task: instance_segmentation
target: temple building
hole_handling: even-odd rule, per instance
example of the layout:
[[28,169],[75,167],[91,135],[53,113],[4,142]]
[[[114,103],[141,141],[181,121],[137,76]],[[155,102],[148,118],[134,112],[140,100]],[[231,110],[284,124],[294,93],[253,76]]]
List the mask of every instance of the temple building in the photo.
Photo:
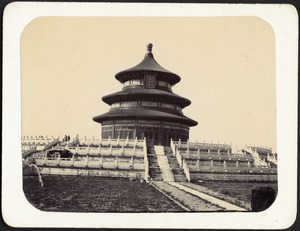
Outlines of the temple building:
[[172,92],[172,87],[182,79],[177,75],[165,69],[158,64],[154,58],[152,51],[153,44],[147,44],[147,52],[143,60],[137,65],[129,69],[120,72],[115,75],[116,79],[123,84],[122,90],[105,96],[101,99],[106,103],[112,107],[107,113],[92,118],[96,122],[101,123],[102,127],[102,138],[108,138],[133,139],[135,138],[142,139],[146,138],[148,145],[159,145],[170,146],[170,139],[185,141],[189,139],[189,127],[197,125],[197,122],[187,117],[183,114],[182,109],[190,105],[191,101]]

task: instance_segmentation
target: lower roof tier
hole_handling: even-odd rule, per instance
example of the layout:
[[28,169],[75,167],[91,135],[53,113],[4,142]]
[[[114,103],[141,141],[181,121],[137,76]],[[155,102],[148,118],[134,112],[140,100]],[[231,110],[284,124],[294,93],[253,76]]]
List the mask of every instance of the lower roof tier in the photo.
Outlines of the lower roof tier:
[[179,106],[183,108],[190,105],[191,101],[185,98],[171,92],[166,91],[157,89],[147,89],[140,87],[134,87],[132,88],[126,88],[121,91],[111,94],[102,97],[102,100],[106,103],[110,105],[114,103],[128,101],[135,101],[140,100],[155,101],[159,102],[172,103]]
[[104,114],[95,117],[92,119],[96,122],[101,123],[107,120],[124,119],[133,119],[154,120],[160,120],[173,122],[177,122],[185,124],[189,126],[195,126],[199,123],[183,115],[176,115],[169,113],[151,109],[145,108],[123,108],[121,109],[115,109],[111,110]]

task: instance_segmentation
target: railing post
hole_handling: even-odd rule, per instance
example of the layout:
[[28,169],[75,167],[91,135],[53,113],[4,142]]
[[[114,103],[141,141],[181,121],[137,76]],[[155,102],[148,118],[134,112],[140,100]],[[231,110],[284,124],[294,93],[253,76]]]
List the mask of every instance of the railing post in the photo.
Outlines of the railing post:
[[115,160],[115,168],[118,168],[118,157],[116,157]]
[[100,159],[99,167],[101,168],[103,165],[103,156],[101,156]]
[[89,155],[87,153],[86,158],[86,167],[88,167],[89,161]]
[[75,158],[74,159],[74,155],[73,153],[71,161],[71,165],[74,166],[74,162]]
[[47,165],[47,154],[46,152],[44,159],[44,163],[42,164]]
[[57,165],[60,166],[61,160],[61,155],[59,153],[58,157],[58,161]]
[[133,157],[131,157],[130,160],[130,165],[133,169],[133,165],[134,161],[133,163]]
[[134,156],[136,153],[136,143],[134,143]]

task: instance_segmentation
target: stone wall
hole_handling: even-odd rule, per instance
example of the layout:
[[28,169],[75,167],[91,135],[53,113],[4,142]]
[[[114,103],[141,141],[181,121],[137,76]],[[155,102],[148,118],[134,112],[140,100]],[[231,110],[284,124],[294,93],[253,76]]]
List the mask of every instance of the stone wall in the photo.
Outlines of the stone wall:
[[201,180],[212,181],[233,181],[252,182],[277,182],[277,175],[275,174],[264,174],[266,175],[260,174],[224,174],[204,173],[191,173],[190,176],[191,177],[191,181]]
[[145,175],[145,171],[136,171],[122,170],[92,169],[69,168],[67,168],[39,167],[40,173],[43,175],[70,175],[91,176],[111,177],[130,178],[139,180],[143,180]]

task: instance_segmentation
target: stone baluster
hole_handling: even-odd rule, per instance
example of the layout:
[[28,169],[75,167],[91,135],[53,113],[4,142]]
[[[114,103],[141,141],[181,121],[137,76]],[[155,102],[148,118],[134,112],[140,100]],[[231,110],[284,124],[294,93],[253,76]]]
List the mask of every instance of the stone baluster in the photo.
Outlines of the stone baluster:
[[121,155],[124,155],[124,144],[122,144],[122,148]]
[[248,160],[247,165],[249,168],[250,166],[250,162]]
[[187,147],[187,158],[191,158],[189,156],[189,147]]
[[101,156],[100,159],[99,167],[101,167],[99,168],[103,167],[103,156]]
[[218,148],[218,154],[220,154],[220,148]]
[[210,154],[210,148],[208,148],[208,154]]
[[57,165],[60,166],[61,162],[61,155],[59,153],[58,157],[58,161]]
[[73,153],[71,160],[71,166],[74,166],[75,156]]
[[239,161],[237,159],[236,163],[236,167],[239,167]]
[[212,168],[214,165],[214,163],[212,159],[211,160],[211,164],[210,162]]
[[131,168],[133,168],[134,160],[133,162],[133,157],[131,157],[130,160],[130,164]]
[[47,157],[48,159],[47,154],[46,152],[44,159],[44,165],[47,165]]
[[87,153],[86,158],[86,167],[88,167],[89,161],[89,155]]
[[136,152],[136,144],[134,144],[134,153],[133,153],[135,156]]
[[118,157],[116,157],[115,160],[115,168],[118,168]]
[[200,147],[198,147],[198,152],[197,150],[198,154],[198,158],[200,159]]
[[225,161],[224,159],[223,166],[224,164],[224,169],[228,168],[227,167],[226,159]]
[[200,160],[198,158],[196,164],[199,172],[200,169]]
[[99,155],[101,155],[101,142],[99,145]]

